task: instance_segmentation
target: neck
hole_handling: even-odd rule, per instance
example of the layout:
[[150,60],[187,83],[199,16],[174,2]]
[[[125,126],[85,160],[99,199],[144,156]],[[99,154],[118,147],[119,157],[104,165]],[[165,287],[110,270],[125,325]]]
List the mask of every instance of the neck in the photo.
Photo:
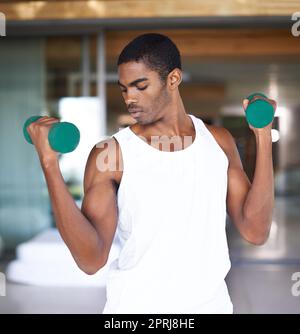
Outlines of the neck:
[[167,106],[162,112],[159,120],[146,130],[148,134],[149,133],[157,135],[177,136],[190,134],[194,131],[192,121],[186,112],[181,98],[179,93]]

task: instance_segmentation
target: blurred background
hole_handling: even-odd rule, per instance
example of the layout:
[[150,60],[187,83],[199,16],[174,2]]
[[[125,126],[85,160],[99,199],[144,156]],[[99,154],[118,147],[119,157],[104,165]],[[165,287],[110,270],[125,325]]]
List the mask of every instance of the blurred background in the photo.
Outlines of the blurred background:
[[[117,83],[117,57],[125,45],[136,36],[146,32],[157,32],[165,34],[173,40],[181,52],[184,77],[180,92],[187,112],[201,118],[207,123],[226,127],[234,136],[248,179],[253,180],[256,154],[255,139],[247,124],[242,106],[242,99],[254,92],[263,92],[278,103],[272,130],[273,154],[276,199],[271,233],[268,242],[262,246],[253,246],[242,240],[227,216],[227,228],[232,267],[227,279],[235,313],[300,313],[300,287],[295,287],[300,278],[300,182],[300,68],[300,1],[268,0],[225,0],[221,2],[208,0],[147,0],[104,0],[99,1],[0,1],[0,52],[0,271],[6,276],[0,275],[0,313],[101,313],[105,300],[105,284],[106,266],[93,276],[86,275],[78,269],[56,230],[45,180],[34,148],[24,141],[22,129],[24,121],[31,115],[55,116],[74,123],[81,131],[81,141],[76,151],[60,156],[60,164],[65,181],[80,207],[83,194],[82,179],[87,156],[94,144],[135,121],[128,114]],[[117,256],[118,244],[116,240],[112,249],[110,260]]]

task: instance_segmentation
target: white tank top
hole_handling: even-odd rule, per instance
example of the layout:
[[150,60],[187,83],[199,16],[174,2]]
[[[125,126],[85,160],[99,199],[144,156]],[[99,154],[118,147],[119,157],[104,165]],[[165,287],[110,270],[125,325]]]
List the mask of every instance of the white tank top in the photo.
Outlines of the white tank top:
[[225,230],[226,212],[227,176],[228,160],[225,154],[201,119],[189,114],[193,122],[196,133],[194,141],[185,149],[171,152],[161,151],[146,142],[127,127],[113,135],[120,145],[123,162],[123,173],[117,194],[118,222],[116,234],[122,244],[119,258],[112,263],[109,271],[107,285],[107,300],[103,313],[232,313],[232,306],[224,279],[230,268],[230,262]]

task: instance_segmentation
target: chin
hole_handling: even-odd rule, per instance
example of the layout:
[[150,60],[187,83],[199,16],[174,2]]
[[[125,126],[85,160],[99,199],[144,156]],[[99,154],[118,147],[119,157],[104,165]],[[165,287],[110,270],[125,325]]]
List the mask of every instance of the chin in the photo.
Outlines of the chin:
[[136,120],[138,124],[142,125],[146,125],[154,123],[154,122],[153,120],[145,119],[138,119]]

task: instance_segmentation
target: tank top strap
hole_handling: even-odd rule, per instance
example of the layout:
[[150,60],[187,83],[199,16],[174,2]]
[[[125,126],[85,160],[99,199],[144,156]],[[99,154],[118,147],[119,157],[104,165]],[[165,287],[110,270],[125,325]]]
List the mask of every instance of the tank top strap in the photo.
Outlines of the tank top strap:
[[112,135],[111,137],[114,137],[115,139],[118,143],[120,147],[123,156],[124,155],[128,155],[129,151],[132,149],[132,145],[131,144],[132,138],[129,127],[125,127]]

